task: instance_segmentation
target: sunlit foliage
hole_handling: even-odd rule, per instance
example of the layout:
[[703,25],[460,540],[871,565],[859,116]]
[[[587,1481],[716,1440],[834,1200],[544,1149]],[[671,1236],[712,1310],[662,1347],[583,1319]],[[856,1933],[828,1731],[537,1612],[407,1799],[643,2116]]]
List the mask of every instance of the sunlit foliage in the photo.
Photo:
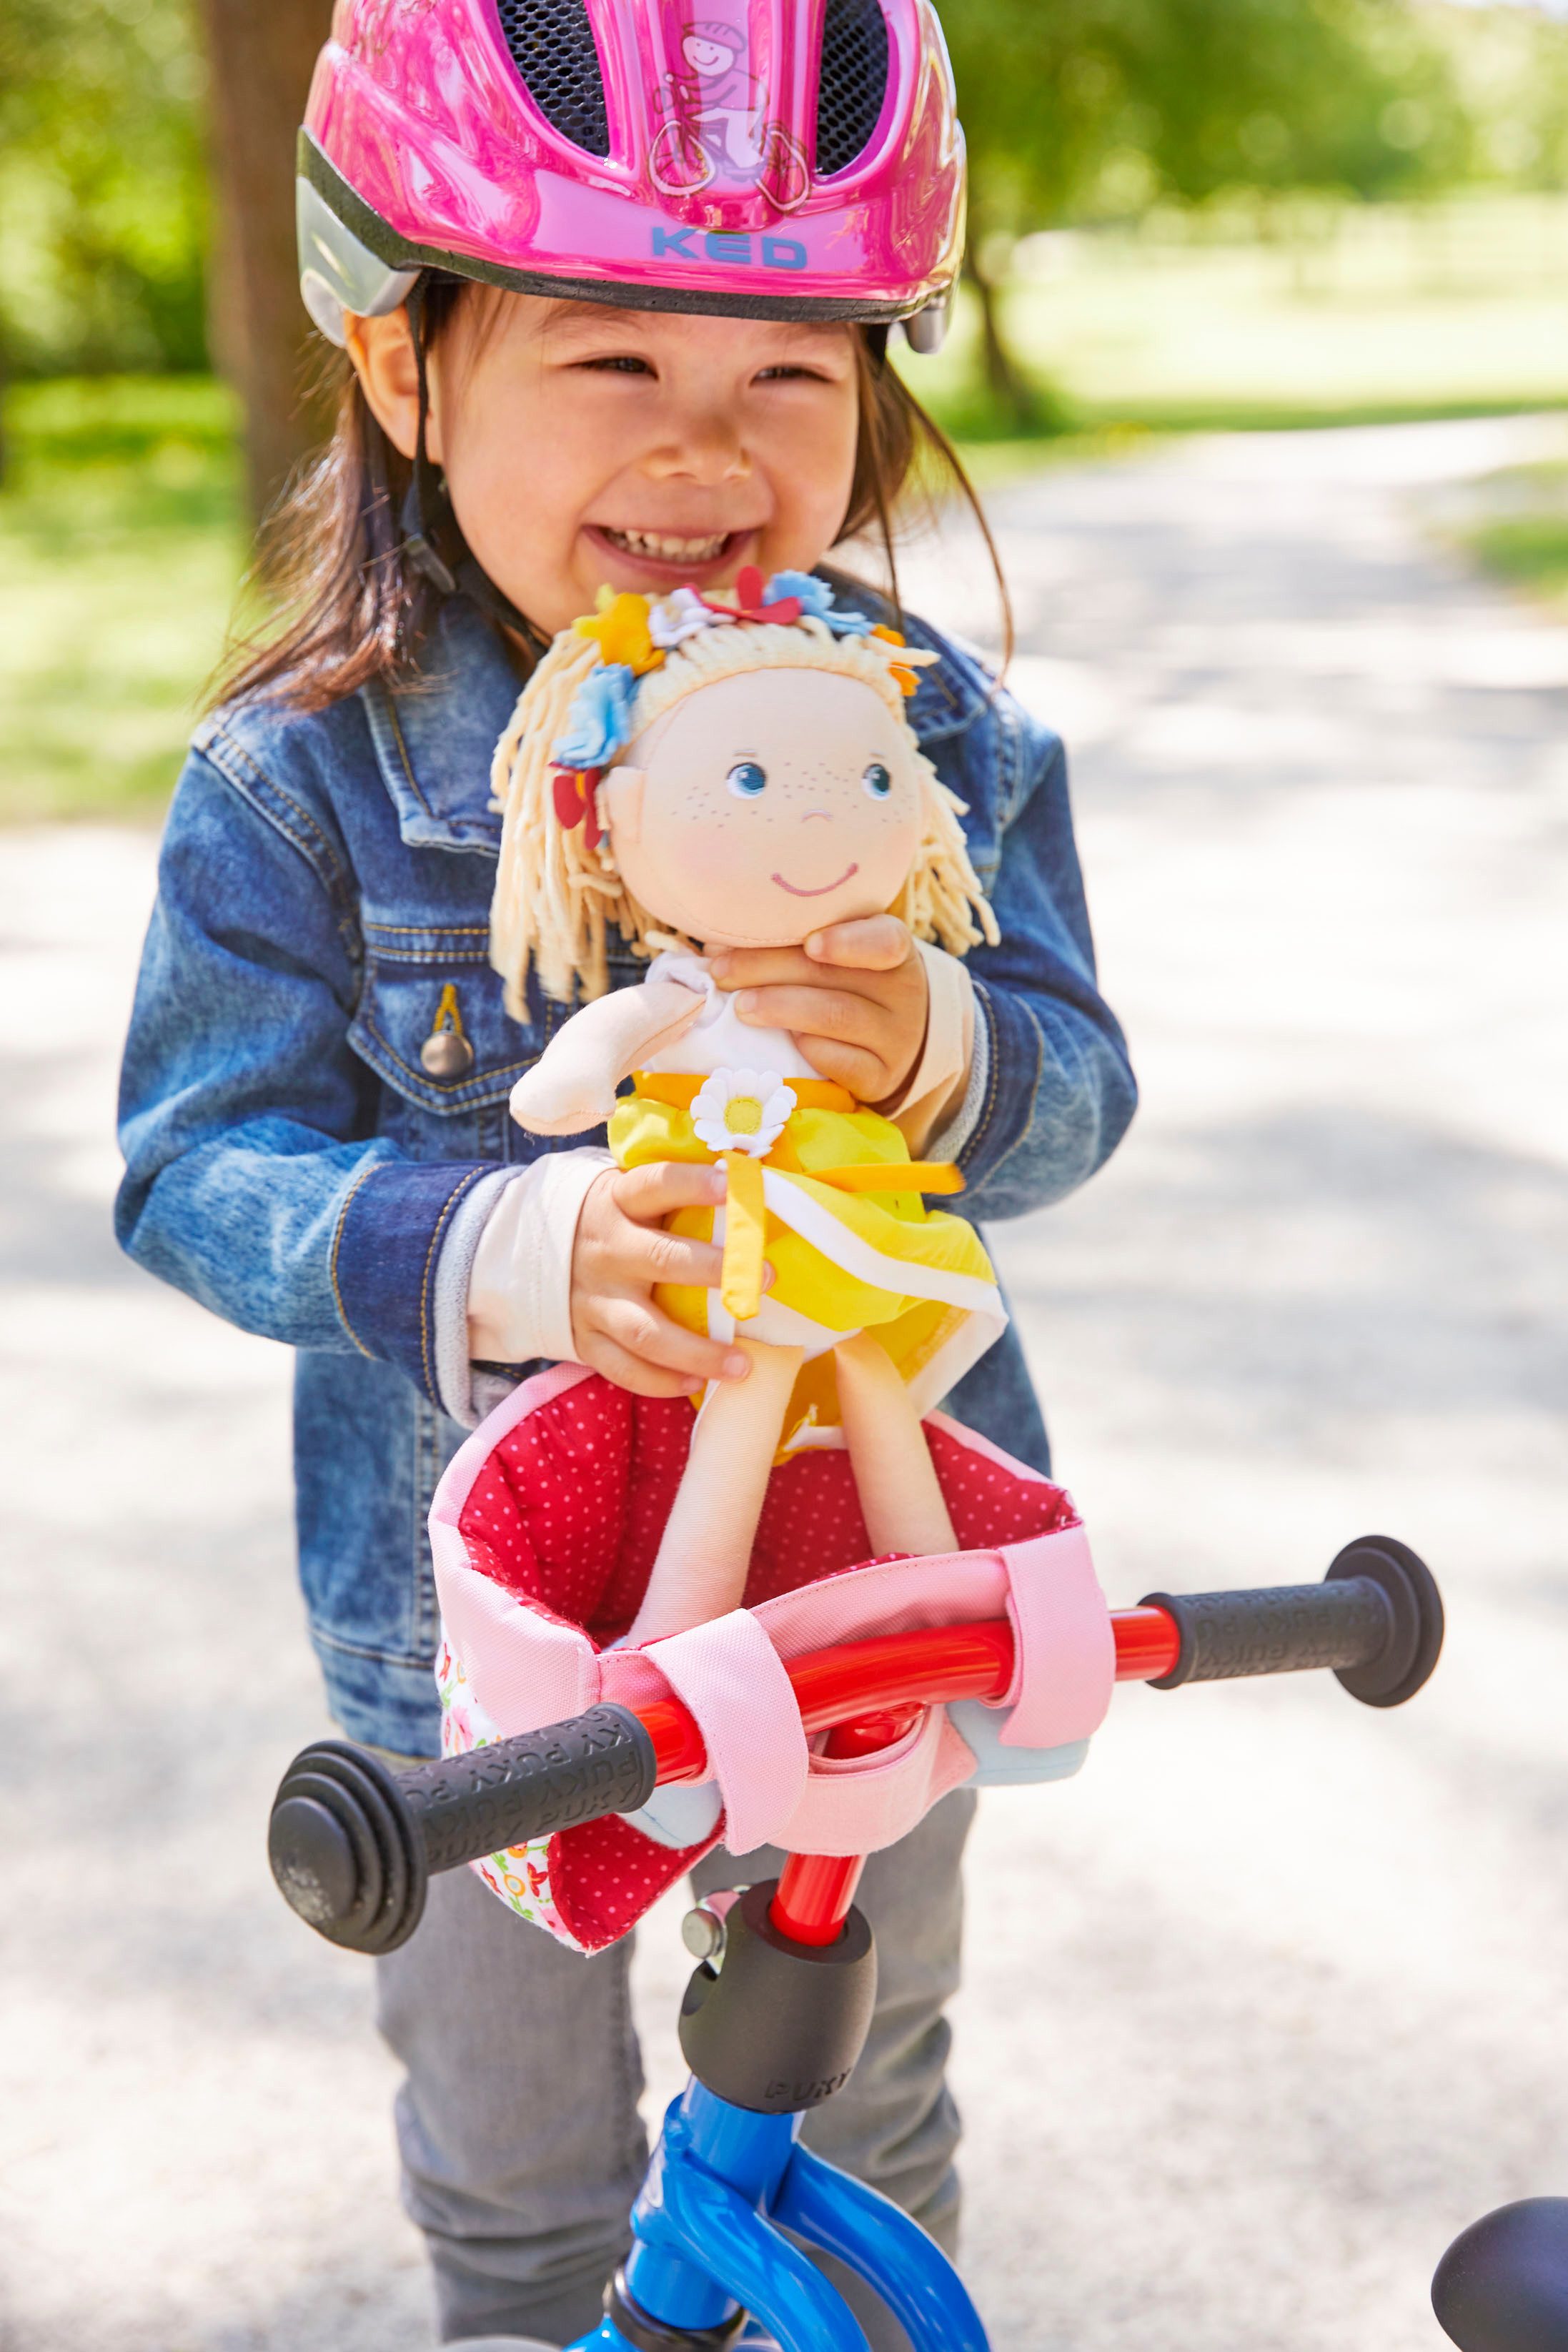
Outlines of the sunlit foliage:
[[0,8],[0,332],[12,373],[199,367],[205,360],[203,274],[207,210],[202,123],[203,71],[188,9],[182,0],[5,0]]

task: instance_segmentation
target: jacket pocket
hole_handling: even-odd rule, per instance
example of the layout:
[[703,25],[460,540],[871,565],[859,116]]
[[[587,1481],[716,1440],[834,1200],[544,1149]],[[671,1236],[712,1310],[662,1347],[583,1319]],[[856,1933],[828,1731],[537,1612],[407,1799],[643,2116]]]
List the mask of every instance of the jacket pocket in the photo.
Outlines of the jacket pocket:
[[380,1079],[384,1091],[377,1128],[413,1157],[424,1160],[508,1157],[506,1100],[518,1077],[537,1060],[565,1011],[530,992],[530,1021],[520,1024],[505,1011],[500,977],[489,968],[482,935],[430,929],[413,934],[367,923],[365,975],[348,1039],[354,1052]]

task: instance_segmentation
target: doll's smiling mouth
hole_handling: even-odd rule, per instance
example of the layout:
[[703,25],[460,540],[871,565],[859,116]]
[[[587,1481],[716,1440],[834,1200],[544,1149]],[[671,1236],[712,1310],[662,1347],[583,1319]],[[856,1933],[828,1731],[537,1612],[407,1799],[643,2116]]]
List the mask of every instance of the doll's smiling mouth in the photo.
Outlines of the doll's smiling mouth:
[[812,897],[824,895],[841,887],[859,872],[858,863],[852,863],[840,877],[828,884],[810,888],[794,885],[778,873],[772,874],[770,879],[790,894],[798,897]]

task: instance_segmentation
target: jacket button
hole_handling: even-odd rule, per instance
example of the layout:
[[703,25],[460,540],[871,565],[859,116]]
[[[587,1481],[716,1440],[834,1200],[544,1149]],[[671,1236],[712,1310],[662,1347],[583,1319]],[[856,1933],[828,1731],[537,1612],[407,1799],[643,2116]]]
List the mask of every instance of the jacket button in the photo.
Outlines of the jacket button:
[[453,1030],[443,1030],[426,1036],[420,1048],[420,1061],[424,1069],[431,1077],[441,1080],[454,1080],[464,1076],[474,1062],[474,1051],[467,1037]]

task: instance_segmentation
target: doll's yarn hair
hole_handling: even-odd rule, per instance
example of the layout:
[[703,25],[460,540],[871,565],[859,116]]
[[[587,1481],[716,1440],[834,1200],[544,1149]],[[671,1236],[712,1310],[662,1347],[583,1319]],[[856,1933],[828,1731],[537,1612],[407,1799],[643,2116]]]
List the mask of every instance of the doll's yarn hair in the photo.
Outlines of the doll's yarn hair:
[[[497,749],[492,768],[493,802],[504,822],[491,918],[491,962],[505,980],[508,1009],[526,1020],[526,982],[531,965],[547,996],[563,1003],[600,996],[608,989],[607,944],[612,928],[639,958],[670,946],[693,946],[638,903],[617,873],[607,838],[588,849],[585,826],[563,827],[554,807],[552,746],[566,734],[573,700],[601,656],[593,640],[563,631],[532,672]],[[637,678],[629,741],[693,693],[731,676],[767,669],[797,668],[851,677],[870,686],[907,734],[921,793],[922,831],[911,870],[891,908],[918,938],[933,940],[956,956],[1000,934],[971,862],[960,819],[967,805],[942,782],[910,730],[895,667],[929,657],[884,639],[835,635],[822,620],[807,615],[795,623],[740,622],[706,628],[667,652],[662,665]]]

